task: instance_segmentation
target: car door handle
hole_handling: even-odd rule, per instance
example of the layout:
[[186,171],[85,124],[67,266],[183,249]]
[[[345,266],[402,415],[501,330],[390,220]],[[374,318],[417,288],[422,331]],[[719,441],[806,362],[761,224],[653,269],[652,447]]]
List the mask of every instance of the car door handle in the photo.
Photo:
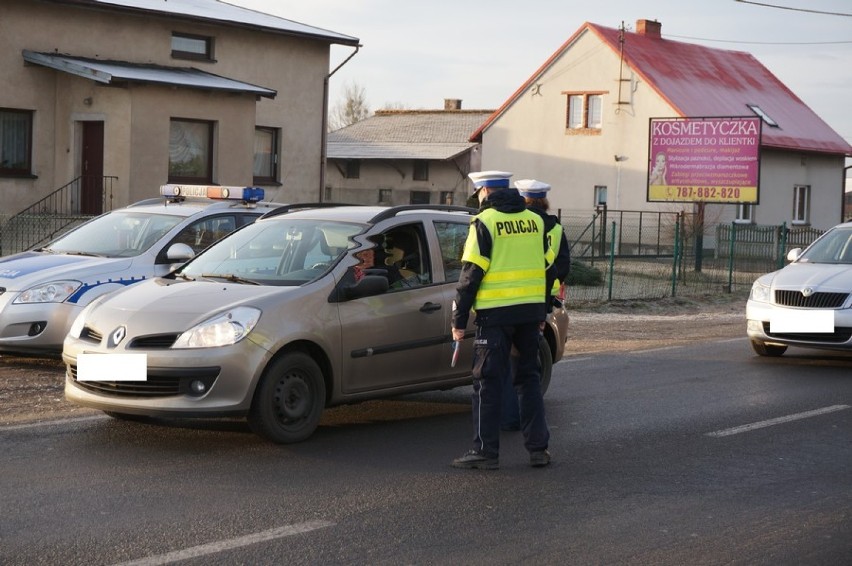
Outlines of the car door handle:
[[427,302],[420,308],[420,312],[431,312],[436,311],[441,309],[443,307],[437,303]]

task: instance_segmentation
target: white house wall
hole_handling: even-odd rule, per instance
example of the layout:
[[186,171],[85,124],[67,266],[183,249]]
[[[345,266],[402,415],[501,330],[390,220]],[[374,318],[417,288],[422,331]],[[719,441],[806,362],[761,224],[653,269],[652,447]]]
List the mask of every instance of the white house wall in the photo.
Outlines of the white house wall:
[[843,221],[843,157],[817,154],[806,154],[768,150],[763,150],[761,158],[760,205],[757,209],[755,221],[760,224],[780,224],[785,221],[789,227],[792,223],[794,185],[806,185],[811,187],[810,212],[810,226],[821,229],[826,229]]

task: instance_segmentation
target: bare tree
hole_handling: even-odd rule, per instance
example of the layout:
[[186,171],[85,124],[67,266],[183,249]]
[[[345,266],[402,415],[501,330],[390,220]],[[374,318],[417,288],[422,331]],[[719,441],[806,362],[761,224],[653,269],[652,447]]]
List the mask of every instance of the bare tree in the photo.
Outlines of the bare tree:
[[354,82],[346,83],[343,94],[343,98],[334,108],[330,114],[329,119],[329,130],[333,131],[353,124],[366,118],[370,115],[370,110],[367,102],[364,88]]

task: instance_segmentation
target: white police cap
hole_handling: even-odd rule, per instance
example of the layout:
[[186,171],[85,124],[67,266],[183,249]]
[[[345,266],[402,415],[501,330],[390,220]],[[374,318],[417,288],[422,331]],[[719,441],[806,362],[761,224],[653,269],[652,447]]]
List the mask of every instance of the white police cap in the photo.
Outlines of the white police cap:
[[533,179],[523,179],[515,182],[514,184],[523,198],[546,198],[548,191],[552,188],[549,184]]
[[512,175],[513,174],[509,172],[491,170],[489,171],[473,172],[468,174],[468,176],[472,181],[476,189],[483,188],[509,188],[509,180]]

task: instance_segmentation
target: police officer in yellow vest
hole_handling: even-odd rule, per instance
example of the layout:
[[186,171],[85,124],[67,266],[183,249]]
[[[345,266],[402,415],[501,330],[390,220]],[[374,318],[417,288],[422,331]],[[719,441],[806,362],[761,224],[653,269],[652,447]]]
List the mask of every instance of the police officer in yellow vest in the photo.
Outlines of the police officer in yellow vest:
[[529,209],[539,214],[544,220],[550,248],[554,256],[553,262],[546,271],[547,283],[551,296],[557,296],[560,286],[566,279],[570,271],[570,248],[562,226],[558,217],[549,213],[549,203],[547,195],[551,188],[550,184],[533,179],[523,179],[513,182],[516,188],[524,199]]
[[541,371],[538,360],[538,345],[540,328],[549,309],[549,291],[546,287],[545,270],[554,257],[549,249],[543,220],[541,216],[527,209],[525,201],[516,190],[509,187],[510,172],[484,171],[469,175],[478,191],[481,211],[472,221],[462,258],[463,265],[453,311],[452,332],[454,340],[462,340],[472,309],[476,314],[475,325],[472,407],[474,431],[472,449],[452,462],[453,467],[473,469],[497,469],[499,465],[500,420],[502,390],[511,370],[510,356],[513,345],[519,354],[515,381],[518,385],[524,446],[530,454],[530,464],[536,468],[550,464],[549,437],[540,385]]
[[[561,285],[567,277],[570,270],[570,247],[558,217],[549,213],[549,203],[547,195],[551,188],[549,184],[533,179],[523,179],[513,182],[516,188],[525,201],[528,208],[541,216],[544,222],[550,249],[555,257],[553,264],[549,266],[546,272],[546,287],[550,289],[551,305],[555,303]],[[520,414],[518,398],[513,382],[514,371],[504,388],[501,421],[501,430],[514,431],[520,430]],[[517,361],[513,356],[513,364]]]

